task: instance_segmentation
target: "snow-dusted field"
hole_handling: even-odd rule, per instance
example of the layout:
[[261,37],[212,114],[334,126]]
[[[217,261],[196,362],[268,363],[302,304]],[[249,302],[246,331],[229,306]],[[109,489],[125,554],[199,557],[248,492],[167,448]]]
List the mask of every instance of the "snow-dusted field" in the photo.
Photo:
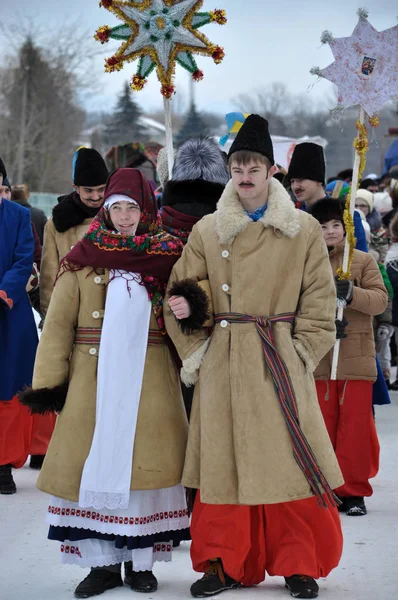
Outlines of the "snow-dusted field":
[[[380,473],[374,481],[374,496],[366,502],[370,513],[365,517],[355,518],[343,516],[343,527],[345,535],[345,547],[341,565],[325,580],[320,580],[321,591],[320,596],[326,600],[396,600],[398,594],[398,393],[394,393],[392,406],[377,407],[377,424],[382,450]],[[65,600],[73,598],[74,588],[88,571],[76,567],[59,564],[58,542],[48,542],[45,521],[47,498],[34,487],[37,473],[26,467],[14,473],[18,491],[15,496],[0,496],[0,600]],[[145,596],[146,600],[177,600],[190,597],[189,586],[198,576],[192,571],[189,554],[189,544],[185,544],[175,552],[172,564],[157,564],[154,571],[159,580],[159,588],[156,593]],[[223,599],[228,600],[276,600],[291,597],[285,589],[281,578],[268,578],[265,583],[255,588],[224,592]],[[126,600],[137,594],[125,587],[108,592],[102,597],[108,600]]]

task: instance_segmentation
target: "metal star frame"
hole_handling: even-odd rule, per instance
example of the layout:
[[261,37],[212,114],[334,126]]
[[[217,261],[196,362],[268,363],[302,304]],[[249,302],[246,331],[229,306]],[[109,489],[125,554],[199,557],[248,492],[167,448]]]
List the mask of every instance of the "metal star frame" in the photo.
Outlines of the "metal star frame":
[[213,44],[198,29],[209,23],[214,22],[222,25],[226,23],[226,15],[224,10],[217,9],[210,12],[198,12],[203,4],[203,0],[101,0],[100,5],[114,14],[125,23],[113,28],[107,26],[99,27],[94,38],[103,43],[115,38],[124,41],[116,53],[105,61],[105,71],[110,72],[121,70],[125,63],[139,59],[138,69],[132,80],[131,86],[136,92],[143,88],[151,72],[156,69],[158,78],[161,83],[161,93],[166,98],[170,98],[175,90],[173,83],[176,62],[188,70],[195,81],[203,80],[203,72],[198,69],[194,54],[199,54],[212,57],[216,64],[220,63],[224,57],[224,49]]
[[359,103],[370,117],[374,116],[381,108],[385,102],[398,96],[398,25],[380,32],[375,29],[367,20],[368,14],[365,9],[358,9],[359,21],[350,37],[334,38],[330,32],[326,31],[322,34],[321,41],[329,44],[335,59],[333,63],[324,69],[314,68],[311,73],[327,79],[337,85],[339,94],[337,111]]

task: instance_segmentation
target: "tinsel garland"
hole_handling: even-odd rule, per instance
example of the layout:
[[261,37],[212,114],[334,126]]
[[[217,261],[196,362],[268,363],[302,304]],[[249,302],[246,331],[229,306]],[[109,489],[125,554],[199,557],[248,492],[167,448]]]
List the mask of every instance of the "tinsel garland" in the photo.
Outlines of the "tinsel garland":
[[[355,195],[358,188],[354,190],[351,189],[349,193],[348,193],[343,217],[347,239],[349,247],[349,257],[347,271],[344,273],[342,265],[337,271],[337,275],[340,280],[346,280],[351,278],[351,268],[353,256],[356,245],[355,229],[353,216],[350,209],[351,201],[351,195],[354,191]],[[365,125],[358,119],[356,123],[357,135],[353,142],[353,146],[360,157],[358,177],[358,187],[362,177],[366,163],[366,155],[369,147],[367,130]]]

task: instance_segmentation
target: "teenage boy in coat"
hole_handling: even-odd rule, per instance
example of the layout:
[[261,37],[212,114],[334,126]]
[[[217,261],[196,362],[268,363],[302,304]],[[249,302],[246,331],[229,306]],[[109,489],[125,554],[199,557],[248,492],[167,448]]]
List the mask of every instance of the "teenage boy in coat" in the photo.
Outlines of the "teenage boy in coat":
[[[342,549],[342,533],[332,490],[344,483],[319,408],[312,373],[319,361],[335,342],[335,287],[320,226],[305,212],[296,210],[283,186],[273,176],[275,170],[273,149],[267,121],[256,114],[246,119],[229,152],[229,161],[232,177],[221,197],[216,212],[203,218],[193,229],[181,258],[175,266],[170,279],[166,326],[183,362],[182,378],[185,383],[196,384],[183,480],[185,486],[199,489],[193,512],[191,557],[196,571],[206,574],[190,588],[194,597],[209,596],[234,587],[259,584],[267,574],[283,576],[292,595],[301,598],[315,598],[319,592],[315,578],[324,577],[339,563]],[[210,338],[207,328],[199,328],[199,317],[207,318],[206,309],[201,316],[192,291],[193,283],[207,278],[210,285],[215,326]],[[189,303],[185,292],[189,285]]]
[[[52,294],[55,281],[61,260],[87,232],[89,225],[102,206],[106,180],[109,175],[103,158],[95,149],[81,148],[74,154],[72,174],[74,192],[58,198],[58,203],[53,209],[51,217],[45,226],[41,265],[40,296],[40,311],[42,318],[46,315]],[[41,468],[55,424],[55,414],[36,415],[35,431],[32,449],[31,467],[37,469]]]
[[[344,315],[348,325],[341,341],[337,374],[337,380],[330,380],[333,351],[329,352],[321,361],[314,374],[319,402],[325,421],[345,482],[336,492],[343,502],[339,509],[351,516],[361,516],[367,513],[364,498],[373,494],[369,479],[372,468],[372,438],[374,431],[372,408],[372,386],[377,377],[375,344],[373,329],[373,317],[383,313],[387,307],[388,297],[379,268],[375,260],[370,254],[354,249],[350,280],[336,280],[338,302],[345,305]],[[343,218],[343,209],[341,203],[331,199],[324,199],[312,206],[311,214],[321,223],[324,238],[328,249],[331,266],[335,275],[342,264],[345,244],[345,234]]]
[[108,170],[102,157],[95,149],[81,148],[74,153],[72,175],[74,192],[58,198],[58,203],[53,209],[52,215],[45,227],[41,268],[40,299],[41,315],[46,316],[59,266],[61,260],[87,232],[89,225],[102,206],[106,181],[108,176]]

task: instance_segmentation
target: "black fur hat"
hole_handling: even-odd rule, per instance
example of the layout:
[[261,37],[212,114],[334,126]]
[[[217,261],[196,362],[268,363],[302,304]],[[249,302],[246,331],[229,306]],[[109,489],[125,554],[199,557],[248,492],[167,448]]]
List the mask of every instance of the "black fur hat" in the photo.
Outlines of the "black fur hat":
[[333,220],[340,221],[344,225],[344,220],[343,215],[345,203],[338,199],[325,198],[318,201],[307,210],[320,224],[323,224]]
[[7,174],[6,169],[4,163],[0,156],[0,173],[3,177],[3,181],[4,180],[7,178]]
[[292,156],[287,175],[287,180],[296,179],[308,179],[314,181],[321,182],[323,185],[325,181],[325,163],[324,152],[322,146],[311,142],[305,142],[300,144],[296,145]]
[[91,187],[105,185],[109,174],[103,158],[97,150],[83,147],[78,149],[74,154],[72,166],[72,177],[73,181],[76,186],[86,186]]
[[247,117],[232,144],[227,157],[230,158],[232,154],[238,151],[244,150],[258,153],[264,156],[274,165],[274,157],[273,146],[269,130],[268,121],[257,114],[252,114]]

